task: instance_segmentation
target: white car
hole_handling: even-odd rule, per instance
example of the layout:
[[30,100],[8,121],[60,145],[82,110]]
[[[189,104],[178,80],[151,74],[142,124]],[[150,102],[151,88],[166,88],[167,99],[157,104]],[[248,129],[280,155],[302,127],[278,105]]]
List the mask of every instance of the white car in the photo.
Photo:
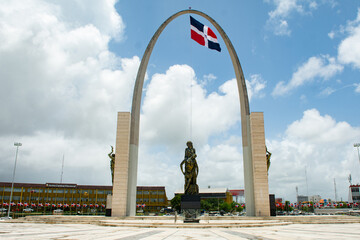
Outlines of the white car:
[[0,208],[0,212],[7,212],[9,210],[5,208]]
[[25,212],[30,212],[35,211],[31,208],[26,208],[22,210]]

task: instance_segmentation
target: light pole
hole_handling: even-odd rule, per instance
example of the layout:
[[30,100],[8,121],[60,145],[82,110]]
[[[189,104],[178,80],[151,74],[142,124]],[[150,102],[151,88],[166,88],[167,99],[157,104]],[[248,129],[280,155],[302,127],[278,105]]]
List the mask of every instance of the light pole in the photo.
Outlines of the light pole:
[[14,167],[12,181],[11,193],[10,198],[8,212],[8,216],[6,217],[10,218],[10,214],[11,204],[13,193],[14,180],[15,176],[16,166],[17,161],[18,151],[19,146],[23,146],[21,145],[23,144],[15,142],[14,145],[15,146],[17,147],[16,150],[15,162]]
[[357,149],[359,161],[360,163],[360,155],[359,151],[360,143],[356,143],[355,142],[354,147],[358,148]]

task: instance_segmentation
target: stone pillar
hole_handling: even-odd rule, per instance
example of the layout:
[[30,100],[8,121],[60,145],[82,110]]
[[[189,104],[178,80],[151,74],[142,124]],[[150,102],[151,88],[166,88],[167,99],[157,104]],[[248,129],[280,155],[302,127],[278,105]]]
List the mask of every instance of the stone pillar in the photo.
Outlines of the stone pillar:
[[130,123],[131,117],[130,112],[118,112],[117,130],[116,139],[116,151],[115,155],[114,176],[113,190],[112,203],[112,217],[122,217],[127,215],[128,184],[129,166],[130,137]]
[[265,138],[264,127],[264,118],[262,112],[252,112],[250,115],[251,137],[252,154],[253,170],[254,201],[255,207],[255,216],[270,216],[269,194],[268,183],[267,165],[266,154]]

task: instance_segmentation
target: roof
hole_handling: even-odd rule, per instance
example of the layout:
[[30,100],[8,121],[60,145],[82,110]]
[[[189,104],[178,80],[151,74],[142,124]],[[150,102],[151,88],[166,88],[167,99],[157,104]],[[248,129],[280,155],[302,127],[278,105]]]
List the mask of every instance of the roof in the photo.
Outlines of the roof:
[[[199,189],[199,193],[224,193],[228,192],[228,189],[226,188],[202,188],[204,189]],[[175,194],[184,194],[184,190],[182,189],[180,190],[178,190],[173,193]]]

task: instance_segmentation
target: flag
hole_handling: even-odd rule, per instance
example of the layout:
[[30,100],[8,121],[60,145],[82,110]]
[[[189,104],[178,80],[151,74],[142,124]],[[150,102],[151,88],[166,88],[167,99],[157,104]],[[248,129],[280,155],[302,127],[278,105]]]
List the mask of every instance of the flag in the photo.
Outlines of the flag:
[[217,39],[217,36],[215,34],[208,26],[204,25],[190,16],[191,32],[191,38],[201,45],[208,47],[210,49],[217,50],[217,51],[221,52],[221,49]]

